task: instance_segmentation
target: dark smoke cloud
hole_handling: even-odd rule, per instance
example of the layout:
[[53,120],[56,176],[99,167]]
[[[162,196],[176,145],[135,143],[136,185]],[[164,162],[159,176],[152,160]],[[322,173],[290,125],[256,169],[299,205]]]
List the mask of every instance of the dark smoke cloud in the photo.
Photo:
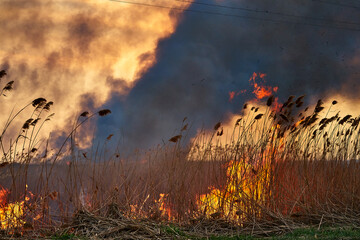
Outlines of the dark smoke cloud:
[[[206,8],[193,5],[191,9],[198,10],[219,11],[223,13],[291,21],[292,23],[274,23],[240,18],[191,13],[186,14],[176,32],[171,38],[162,41],[157,50],[157,64],[145,75],[131,92],[126,100],[122,100],[115,96],[107,105],[115,115],[103,125],[98,126],[103,134],[121,129],[125,136],[127,147],[148,147],[154,144],[161,143],[161,139],[168,140],[180,126],[185,115],[193,125],[193,132],[203,124],[210,126],[223,119],[228,112],[237,112],[250,95],[237,97],[233,103],[228,102],[228,92],[250,89],[248,81],[253,72],[262,72],[267,74],[267,84],[279,87],[279,96],[282,101],[290,95],[307,95],[319,97],[325,96],[329,92],[335,92],[356,98],[360,89],[359,78],[359,42],[360,32],[323,27],[308,26],[313,24],[328,25],[360,29],[360,15],[358,10],[304,0],[275,1],[255,0],[245,0],[243,1],[207,1],[211,3],[215,3],[297,15],[309,17],[305,19],[260,13],[256,14],[232,10]],[[356,22],[358,25],[337,24],[311,19],[310,17]],[[302,22],[310,25],[293,24],[294,22]]]

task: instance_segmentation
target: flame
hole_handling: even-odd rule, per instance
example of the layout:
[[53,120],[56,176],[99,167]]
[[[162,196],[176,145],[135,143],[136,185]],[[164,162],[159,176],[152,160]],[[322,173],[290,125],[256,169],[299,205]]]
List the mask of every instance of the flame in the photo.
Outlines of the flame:
[[232,101],[235,97],[236,96],[240,96],[238,95],[243,94],[247,92],[247,90],[245,89],[243,90],[238,91],[240,92],[230,91],[229,94],[229,102],[233,102]]
[[235,91],[231,91],[230,93],[229,91],[229,102],[230,102],[234,99],[236,92]]
[[[265,85],[266,81],[265,79],[267,75],[264,73],[258,73],[254,72],[250,78],[249,81],[250,84],[253,88],[252,92],[254,94],[255,98],[254,100],[260,100],[270,96],[277,92],[279,88],[276,86],[274,87]],[[237,92],[235,91],[230,91],[229,94],[229,102],[232,102],[235,97],[235,96],[239,96],[241,94],[247,93],[247,92],[246,88]],[[275,103],[273,107],[278,110],[279,110],[281,106],[278,102],[278,98],[275,98]]]
[[[7,69],[8,75],[3,80],[9,81],[14,80],[14,93],[7,94],[7,98],[0,99],[1,103],[0,110],[3,114],[0,121],[2,127],[15,103],[15,111],[39,96],[55,102],[52,109],[56,114],[51,124],[44,125],[40,138],[48,138],[50,131],[54,132],[51,136],[60,136],[63,132],[68,132],[74,119],[82,112],[86,110],[94,111],[101,106],[115,93],[122,95],[126,95],[146,71],[156,63],[156,50],[159,40],[168,37],[174,32],[181,15],[181,11],[148,7],[109,1],[89,0],[80,1],[74,0],[65,1],[29,0],[24,4],[14,1],[1,1],[0,30],[0,70]],[[158,4],[185,10],[192,2],[158,0]],[[79,147],[87,147],[91,141],[93,132],[91,126],[80,133],[82,140]],[[15,135],[26,119],[26,114],[31,115],[31,109],[12,123],[13,129],[8,130],[10,135]],[[152,0],[145,0],[144,3],[152,3]]]
[[[231,156],[239,157],[229,162],[227,166],[227,182],[220,187],[210,187],[209,192],[198,196],[198,208],[205,216],[214,218],[219,216],[235,220],[241,220],[247,217],[256,217],[262,215],[262,208],[256,206],[266,206],[268,197],[274,196],[269,187],[272,179],[272,162],[282,161],[288,150],[286,148],[293,140],[292,132],[297,130],[296,128],[304,122],[307,113],[304,109],[296,120],[296,117],[287,120],[292,127],[291,131],[283,131],[287,126],[279,123],[274,114],[286,120],[282,112],[278,112],[281,105],[275,97],[271,110],[260,100],[264,93],[271,95],[279,89],[269,86],[263,86],[257,83],[258,79],[262,79],[267,75],[254,73],[250,80],[253,82],[255,99],[251,101],[252,108],[243,109],[241,114],[229,114],[221,128],[225,133],[225,137],[217,134],[219,127],[214,127],[215,131],[211,130],[199,132],[192,140],[193,145],[188,156],[188,160],[198,160],[213,161],[227,159]],[[358,101],[336,94],[330,94],[321,101],[329,110],[318,113],[318,118],[324,120],[332,114],[338,119],[344,115],[348,116],[357,111]],[[318,144],[312,148],[306,150],[308,154],[316,155],[319,151],[318,146],[323,146],[324,137],[328,130],[332,126],[327,126],[323,132],[318,136]],[[314,135],[321,125],[317,125],[318,129],[307,132]],[[311,109],[308,116],[313,116]],[[352,124],[357,123],[354,117]],[[259,147],[261,151],[253,149]],[[315,105],[309,107],[316,109]],[[339,149],[343,148],[338,144]]]
[[[260,215],[262,210],[257,210],[252,206],[244,204],[249,202],[248,199],[252,199],[255,205],[262,205],[266,203],[266,200],[271,194],[268,187],[271,179],[271,158],[284,146],[281,139],[277,139],[278,143],[277,148],[270,144],[266,147],[266,151],[255,155],[246,155],[241,159],[233,160],[227,163],[226,172],[226,183],[223,187],[217,188],[211,187],[208,193],[200,195],[197,202],[198,210],[208,217],[216,216],[217,213],[222,213],[224,218],[235,220],[240,220],[252,213],[256,215]],[[229,134],[222,136],[217,136],[213,137],[209,132],[205,132],[204,135],[197,135],[193,140],[193,146],[188,156],[188,160],[202,160],[209,161],[225,159],[235,153],[240,140],[238,139],[246,139],[248,135],[242,136],[244,128],[248,130],[255,142],[259,141],[263,136],[252,128],[252,121],[247,121],[248,116],[254,116],[252,110],[241,115],[233,114],[230,118],[222,127],[226,133],[232,133],[230,137]],[[265,122],[261,122],[259,125],[263,126],[270,131],[268,135],[270,139],[269,142],[275,142],[276,135],[280,126],[278,125],[269,125]],[[201,149],[201,142],[206,143]],[[241,127],[241,131],[237,129]]]
[[[212,131],[203,130],[199,130],[196,136],[191,139],[192,147],[188,156],[188,160],[196,159],[200,159],[204,160],[204,156],[211,155],[210,153],[216,152],[216,149],[209,151],[206,146],[205,146],[200,143],[206,142],[210,142],[210,145],[215,146],[225,146],[227,143],[227,138],[213,138]],[[259,101],[265,97],[265,95],[269,97],[278,91],[278,87],[275,87],[263,85],[265,81],[266,74],[262,73],[255,73],[254,71],[249,81],[254,88],[253,92],[255,97],[250,102],[255,108],[260,109],[267,106]],[[221,136],[224,132],[226,136],[231,134],[230,139],[236,139],[239,137],[239,133],[234,130],[234,126],[237,126],[239,119],[249,118],[249,113],[244,110],[242,114],[237,114],[229,113],[226,119],[221,131],[217,133],[217,136]],[[275,112],[280,111],[282,105],[283,104],[279,103],[278,97],[274,97],[274,100],[271,106],[271,110]],[[229,101],[233,100],[235,96],[246,93],[246,90],[242,90],[238,92],[233,91],[229,92]]]
[[244,205],[245,200],[252,197],[256,200],[258,204],[263,204],[267,198],[266,194],[267,184],[269,183],[270,175],[270,171],[269,164],[255,166],[247,163],[249,161],[229,161],[227,169],[227,182],[224,188],[222,189],[211,187],[209,193],[201,195],[197,203],[200,211],[209,217],[214,215],[220,212],[230,219],[236,219],[245,217],[245,214],[251,210],[251,206]]
[[[227,183],[221,188],[209,187],[209,193],[203,194],[198,197],[198,206],[199,210],[209,217],[214,217],[219,213],[225,215],[224,217],[229,218],[234,220],[243,218],[252,211],[255,211],[252,206],[245,205],[246,199],[252,198],[257,204],[261,205],[265,203],[266,198],[270,196],[268,185],[270,181],[271,166],[270,161],[271,156],[283,146],[281,139],[278,139],[279,144],[277,148],[271,145],[267,146],[266,151],[257,156],[252,156],[251,160],[248,155],[241,159],[233,160],[227,163]],[[239,143],[240,139],[246,138],[240,130],[247,129],[256,142],[264,137],[253,127],[253,118],[261,112],[264,113],[263,108],[268,108],[259,100],[271,96],[278,91],[278,87],[274,87],[265,85],[265,80],[266,74],[262,73],[253,73],[249,81],[253,88],[254,99],[250,102],[253,106],[252,110],[244,109],[242,114],[229,114],[228,118],[222,126],[221,131],[226,133],[224,138],[221,133],[216,134],[212,131],[198,132],[197,136],[192,139],[193,146],[188,156],[188,160],[213,160],[214,155],[218,159],[227,159],[225,155],[230,155],[236,151],[236,147]],[[270,131],[269,135],[273,141],[280,126],[272,124],[270,120],[268,124],[264,119],[261,125],[266,129]],[[280,110],[281,105],[275,96],[271,105],[271,110],[275,112]],[[234,91],[229,93],[229,101],[233,100],[235,96],[244,91],[237,93]],[[261,211],[257,211],[256,214],[261,214]]]
[[274,101],[271,107],[272,110],[276,112],[279,112],[282,106],[282,105],[279,101],[278,97],[275,97]]
[[273,87],[264,85],[266,81],[265,80],[266,74],[262,73],[256,73],[254,72],[252,76],[249,80],[250,84],[254,87],[253,93],[254,93],[257,99],[262,99],[266,97],[270,97],[275,91],[275,94],[278,90],[278,87]]
[[[221,160],[234,155],[240,158],[226,163],[226,184],[221,188],[210,187],[208,193],[200,195],[197,202],[198,210],[202,212],[205,216],[213,218],[219,214],[223,217],[233,220],[241,220],[251,216],[261,217],[262,211],[258,206],[266,206],[267,200],[272,194],[269,187],[272,177],[272,164],[275,156],[284,150],[284,140],[286,136],[281,137],[279,133],[281,126],[270,121],[267,123],[265,119],[253,128],[253,121],[244,120],[249,116],[253,116],[254,109],[247,112],[242,116],[234,115],[231,120],[223,125],[223,128],[230,132],[230,126],[233,130],[233,135],[224,137],[219,136],[215,141],[214,138],[200,139],[200,141],[206,143],[205,149],[198,149],[194,146],[187,159],[200,160]],[[254,143],[262,141],[267,144],[264,151],[256,151],[253,147],[252,143],[248,142],[251,138]],[[264,126],[266,137],[263,133],[255,131],[260,126]],[[239,153],[239,145],[241,147],[247,153]],[[249,202],[254,203],[249,206]],[[248,133],[241,133],[245,131]]]
[[8,203],[7,200],[8,196],[10,192],[8,190],[1,187],[0,192],[0,217],[1,229],[6,230],[23,227],[22,226],[26,223],[23,219],[24,213],[24,207],[25,201],[23,201],[12,203]]
[[158,210],[160,211],[162,217],[168,220],[170,220],[174,219],[174,215],[173,217],[172,212],[170,206],[168,206],[167,201],[168,194],[160,193],[159,198],[158,200],[155,200],[156,205],[158,206]]
[[2,206],[6,205],[7,201],[7,197],[9,193],[10,192],[6,189],[2,188],[0,190],[0,206]]
[[294,124],[295,129],[296,128],[304,121],[305,121],[305,118],[303,118],[299,120]]

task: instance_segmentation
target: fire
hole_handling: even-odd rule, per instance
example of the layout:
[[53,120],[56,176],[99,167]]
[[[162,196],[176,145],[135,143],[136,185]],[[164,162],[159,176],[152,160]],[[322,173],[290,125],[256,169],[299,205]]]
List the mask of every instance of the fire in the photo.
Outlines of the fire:
[[1,187],[0,192],[0,215],[1,229],[6,230],[23,227],[22,226],[26,223],[23,219],[24,215],[24,207],[25,201],[23,201],[12,203],[8,203],[7,200],[9,193],[9,191]]
[[[253,88],[252,92],[255,96],[255,100],[260,100],[269,97],[278,91],[278,87],[276,86],[274,87],[265,85],[266,81],[265,79],[267,75],[264,73],[258,73],[254,72],[250,78],[249,81],[250,84]],[[241,94],[247,93],[247,92],[246,88],[237,92],[235,91],[230,91],[229,94],[229,102],[232,102],[235,97],[235,96],[239,96]],[[276,110],[279,110],[281,106],[279,106],[278,100],[276,97],[274,106]]]
[[240,92],[230,91],[229,94],[229,102],[233,102],[232,101],[235,97],[236,96],[240,96],[238,95],[243,94],[247,92],[247,90],[245,89],[243,90],[238,91]]
[[[213,217],[220,213],[227,219],[236,220],[240,221],[246,217],[252,215],[260,216],[262,212],[255,206],[262,206],[271,195],[269,188],[269,184],[271,180],[271,164],[274,157],[283,147],[282,137],[278,138],[278,134],[280,126],[271,121],[266,120],[270,115],[269,111],[262,119],[254,120],[256,116],[261,115],[260,112],[264,112],[263,106],[259,105],[251,110],[244,111],[242,116],[235,114],[222,127],[224,131],[231,134],[224,137],[214,133],[206,132],[202,135],[198,135],[193,141],[193,147],[188,156],[188,160],[215,161],[220,161],[223,159],[229,159],[229,155],[234,158],[227,163],[226,172],[226,183],[220,188],[211,187],[208,193],[200,195],[197,202],[199,211],[209,217]],[[267,145],[262,152],[252,147],[261,142]],[[248,206],[249,198],[255,205]],[[260,126],[264,132],[259,131]],[[201,142],[207,143],[201,146]]]
[[[229,159],[228,155],[236,157],[227,163],[226,172],[226,184],[220,188],[210,187],[208,193],[198,196],[198,207],[201,212],[209,217],[216,217],[218,213],[222,214],[224,218],[235,220],[244,218],[250,214],[254,216],[261,214],[261,210],[255,209],[255,205],[263,205],[271,194],[269,190],[269,184],[271,180],[271,162],[274,156],[283,144],[281,138],[274,138],[277,136],[280,126],[271,121],[266,120],[271,114],[279,111],[281,107],[277,97],[272,96],[278,91],[278,87],[274,87],[265,85],[265,80],[266,74],[262,73],[253,73],[249,81],[253,89],[254,99],[250,102],[253,106],[252,108],[244,107],[241,114],[231,114],[229,118],[222,126],[221,131],[226,133],[224,138],[218,131],[219,127],[214,127],[215,131],[206,131],[198,134],[193,140],[193,146],[188,156],[188,160],[206,160],[211,161],[225,159]],[[266,148],[261,152],[257,152],[256,149],[247,149],[260,142],[267,143]],[[229,93],[229,101],[233,100],[237,93],[234,91]],[[273,99],[268,101],[267,106],[260,101],[266,97]],[[243,204],[252,198],[254,206]],[[246,153],[239,154],[239,151],[244,151],[246,148]],[[263,110],[268,108],[272,111]],[[263,119],[260,118],[266,113]],[[243,149],[238,149],[241,145]],[[276,146],[273,145],[277,142]]]
[[[267,75],[254,73],[251,78],[253,82],[255,98],[251,103],[252,107],[246,105],[240,114],[232,114],[221,125],[221,131],[226,132],[225,137],[218,134],[220,123],[212,130],[200,132],[192,140],[193,145],[188,156],[188,160],[213,161],[227,160],[226,182],[216,187],[210,187],[208,193],[199,195],[197,204],[199,211],[207,217],[212,218],[222,217],[228,219],[237,221],[241,224],[242,220],[250,220],[254,217],[261,217],[267,207],[273,207],[270,198],[283,198],[272,191],[271,183],[281,180],[274,175],[274,164],[281,162],[294,151],[305,152],[308,159],[316,159],[320,155],[325,159],[334,157],[326,151],[331,143],[326,137],[329,131],[346,138],[346,142],[352,142],[350,129],[356,129],[359,122],[359,117],[352,118],[351,113],[356,112],[356,105],[351,100],[338,95],[332,95],[322,100],[318,100],[316,105],[302,108],[304,95],[295,99],[291,96],[280,112],[281,106],[273,95],[278,89],[273,87],[260,85],[258,79],[262,79]],[[337,144],[333,147],[340,153],[346,147],[349,155],[345,155],[343,159],[349,159],[353,155],[359,154],[353,146]],[[304,134],[306,139],[315,139],[316,144],[312,146],[308,144],[302,144],[298,141],[302,136],[298,133]],[[340,130],[332,124],[327,125],[326,122],[336,121],[343,126]],[[262,103],[263,92],[269,95],[267,103]],[[288,113],[289,109],[295,110],[294,116]],[[322,112],[323,106],[329,106],[327,111]],[[295,149],[293,143],[298,144]],[[340,104],[333,99],[339,100]],[[305,124],[310,124],[306,128]]]
[[236,92],[235,91],[231,91],[230,93],[229,91],[229,102],[230,102],[234,99]]
[[[208,131],[198,131],[198,134],[192,140],[193,146],[187,159],[200,159],[205,160],[210,153],[216,153],[216,146],[225,146],[229,143],[226,142],[226,138],[217,138],[212,135],[212,131]],[[254,100],[249,101],[253,106],[253,108],[257,110],[255,112],[261,111],[259,110],[267,106],[259,100],[264,99],[265,95],[259,93],[265,93],[269,97],[278,91],[278,87],[275,87],[263,85],[265,81],[266,74],[262,73],[256,73],[254,72],[249,80],[254,89],[252,92],[255,96]],[[243,112],[240,114],[229,114],[228,118],[223,126],[221,131],[215,135],[220,136],[224,134],[222,133],[228,134],[231,139],[236,139],[240,137],[239,134],[240,134],[235,128],[240,124],[246,125],[250,123],[244,119],[249,119],[250,114],[249,109],[243,109]],[[280,104],[277,97],[273,97],[273,100],[271,104],[271,110],[275,112],[279,112],[281,108],[282,104]],[[235,96],[246,93],[246,90],[242,90],[238,92],[233,91],[229,92],[229,101],[233,100]],[[214,148],[210,151],[207,146],[202,145],[201,142],[209,142]]]
[[171,209],[168,205],[166,200],[167,200],[168,195],[163,193],[161,193],[158,200],[155,200],[156,205],[158,206],[158,210],[160,211],[162,217],[168,220],[169,220],[173,219],[174,215],[173,217]]
[[262,73],[256,73],[254,72],[252,76],[249,80],[250,84],[254,87],[253,93],[254,93],[257,99],[262,99],[266,97],[270,97],[275,91],[275,94],[278,90],[278,87],[273,87],[264,85],[266,81],[265,80],[266,74]]
[[213,216],[220,212],[225,215],[225,217],[232,220],[242,218],[252,210],[251,206],[245,205],[246,199],[252,198],[256,200],[257,204],[262,204],[266,201],[267,188],[270,178],[270,171],[269,164],[254,165],[247,162],[250,162],[241,160],[239,161],[229,161],[227,169],[227,183],[223,189],[214,188],[210,188],[210,193],[206,194],[200,195],[198,202],[199,210],[207,216]]
[[[256,116],[263,115],[254,106],[251,111],[245,112],[243,116],[236,115],[227,123],[222,126],[225,129],[233,128],[233,135],[224,137],[227,141],[218,136],[216,140],[209,138],[205,140],[206,144],[206,149],[200,149],[193,148],[189,155],[190,159],[214,161],[232,158],[232,160],[226,162],[226,182],[221,188],[210,187],[208,193],[198,196],[198,210],[206,216],[213,218],[218,217],[219,214],[224,218],[232,220],[238,220],[240,224],[245,218],[254,217],[260,217],[262,213],[261,207],[266,205],[268,200],[272,195],[270,188],[270,184],[272,180],[272,167],[278,156],[284,149],[284,143],[286,136],[280,136],[281,126],[275,122],[266,120],[272,114],[268,112],[263,118],[256,119]],[[260,127],[264,130],[259,132]],[[204,142],[204,138],[199,140]],[[250,115],[251,120],[247,119]],[[262,145],[257,147],[258,143]]]

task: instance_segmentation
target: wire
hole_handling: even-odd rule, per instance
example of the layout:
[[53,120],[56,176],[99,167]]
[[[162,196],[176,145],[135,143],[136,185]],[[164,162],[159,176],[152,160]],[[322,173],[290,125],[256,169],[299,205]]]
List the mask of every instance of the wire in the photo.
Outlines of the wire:
[[341,21],[323,18],[313,17],[309,16],[305,16],[290,14],[283,13],[279,12],[275,12],[266,10],[260,10],[247,8],[241,7],[234,7],[225,5],[206,3],[202,2],[198,2],[187,0],[173,0],[175,1],[191,3],[193,4],[200,5],[215,7],[223,8],[228,9],[244,11],[259,13],[263,13],[268,14],[281,16],[292,17],[298,18],[315,20],[320,21],[335,23],[342,24],[359,25],[360,27],[360,23],[356,22]]
[[360,28],[341,27],[337,26],[320,24],[312,23],[301,22],[297,22],[282,20],[277,20],[268,18],[264,18],[251,16],[247,16],[232,14],[228,14],[203,10],[198,10],[183,8],[158,5],[146,3],[134,2],[122,0],[108,0],[110,1],[122,3],[127,4],[137,5],[141,6],[158,8],[175,10],[196,13],[197,13],[220,16],[233,17],[244,19],[248,19],[256,21],[262,21],[274,23],[289,24],[299,25],[303,25],[317,27],[324,27],[342,30],[346,30],[350,31],[359,32]]
[[311,1],[318,2],[326,4],[340,6],[344,7],[351,8],[358,10],[360,10],[360,7],[359,6],[355,6],[347,4],[335,2],[331,2],[322,0],[313,0]]

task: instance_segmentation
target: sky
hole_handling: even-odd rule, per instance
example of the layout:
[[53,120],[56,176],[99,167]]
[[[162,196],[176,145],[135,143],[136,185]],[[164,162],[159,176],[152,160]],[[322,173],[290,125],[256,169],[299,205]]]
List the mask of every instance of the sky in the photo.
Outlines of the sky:
[[[178,132],[185,116],[192,127],[188,134],[194,135],[199,127],[209,128],[219,121],[224,121],[228,115],[240,112],[243,104],[254,97],[249,80],[254,73],[265,73],[265,85],[278,87],[277,95],[280,102],[286,100],[289,95],[307,95],[308,101],[334,97],[346,99],[356,105],[360,102],[359,92],[360,88],[360,2],[353,0],[279,0],[275,1],[255,0],[199,0],[193,1],[151,0],[108,1],[104,0],[1,0],[0,8],[5,10],[0,17],[0,66],[9,73],[1,84],[14,79],[14,91],[2,99],[1,112],[7,112],[15,106],[15,109],[40,96],[53,101],[55,116],[47,125],[41,137],[46,138],[50,131],[52,139],[61,139],[69,130],[81,111],[95,111],[108,107],[113,113],[84,126],[79,134],[81,148],[90,147],[94,134],[97,141],[104,141],[109,134],[114,134],[114,139],[120,139],[126,147],[144,149],[165,142]],[[229,102],[229,92],[243,92],[232,98]]]

